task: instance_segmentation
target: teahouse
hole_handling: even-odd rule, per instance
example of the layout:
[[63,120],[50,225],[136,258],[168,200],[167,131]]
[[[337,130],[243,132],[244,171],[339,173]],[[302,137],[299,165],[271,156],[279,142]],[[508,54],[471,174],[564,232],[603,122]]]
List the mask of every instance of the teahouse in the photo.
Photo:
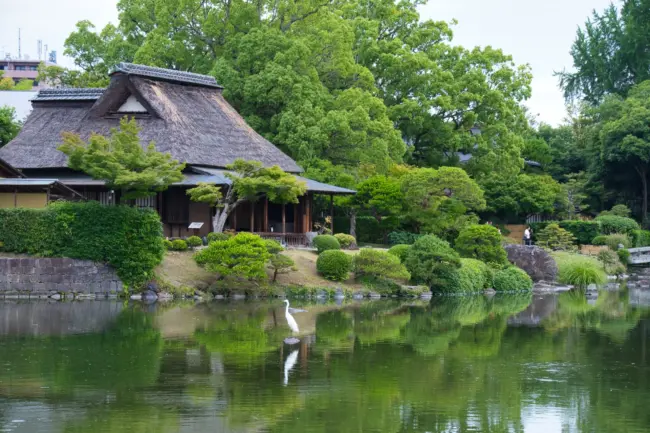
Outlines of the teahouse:
[[207,205],[190,201],[185,191],[203,181],[223,186],[228,183],[224,168],[239,158],[259,161],[265,166],[275,165],[307,182],[308,191],[298,204],[285,206],[273,204],[264,199],[241,206],[230,217],[226,227],[238,231],[249,231],[283,237],[288,243],[302,243],[305,234],[313,229],[313,194],[355,194],[352,190],[325,184],[300,177],[302,169],[296,162],[252,129],[222,95],[222,88],[213,77],[191,73],[131,64],[121,63],[113,72],[107,89],[42,89],[32,101],[33,109],[18,136],[0,150],[0,158],[18,169],[29,179],[51,179],[71,188],[84,197],[108,204],[120,203],[119,193],[107,189],[102,182],[67,167],[67,156],[58,150],[62,132],[69,131],[79,134],[85,141],[93,132],[107,136],[123,116],[135,117],[141,129],[140,137],[144,145],[153,140],[158,151],[170,153],[173,158],[187,164],[184,180],[155,196],[135,201],[137,206],[154,208],[158,211],[164,224],[166,236],[175,237],[185,236],[195,233],[188,227],[192,223],[204,223],[198,233],[205,236],[211,229],[212,210]]

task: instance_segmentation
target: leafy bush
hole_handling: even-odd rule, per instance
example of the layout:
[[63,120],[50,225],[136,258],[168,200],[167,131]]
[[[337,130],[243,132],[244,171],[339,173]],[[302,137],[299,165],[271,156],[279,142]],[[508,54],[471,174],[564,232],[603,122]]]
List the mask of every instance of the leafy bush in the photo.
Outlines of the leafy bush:
[[171,250],[173,249],[173,245],[172,241],[168,240],[169,239],[164,239],[163,242],[163,244],[166,250]]
[[353,271],[355,274],[355,278],[359,279],[366,276],[399,280],[408,280],[410,275],[404,266],[397,257],[384,251],[374,249],[364,248],[353,258]]
[[537,234],[537,246],[554,251],[571,251],[576,249],[575,244],[576,239],[570,232],[553,223],[545,227],[541,232]]
[[320,254],[325,251],[330,250],[340,250],[341,246],[337,238],[331,235],[317,235],[313,240],[313,245],[317,250],[319,255]]
[[632,232],[632,243],[635,248],[644,247],[650,246],[650,231],[646,230],[636,230]]
[[352,264],[352,260],[351,256],[342,251],[334,249],[323,251],[318,257],[316,265],[318,273],[322,275],[324,278],[335,281],[344,281],[348,279]]
[[400,231],[395,231],[397,232],[392,232],[388,234],[388,240],[390,245],[396,245],[401,244],[412,245],[418,238],[422,236],[421,234],[412,233],[408,232]]
[[352,236],[348,234],[342,233],[338,233],[333,236],[339,241],[340,246],[345,249],[349,248],[351,245],[356,244],[356,239]]
[[459,275],[459,288],[462,292],[473,293],[481,291],[491,285],[491,273],[488,266],[480,260],[468,258],[461,258],[461,266],[457,271]]
[[630,237],[624,234],[611,234],[605,236],[605,245],[609,247],[611,250],[616,251],[619,249],[619,245],[623,245],[623,248],[627,248],[631,247],[631,242]]
[[527,291],[532,289],[533,284],[532,280],[526,272],[516,267],[513,266],[497,271],[494,276],[494,280],[493,284],[496,291]]
[[601,235],[594,237],[591,242],[592,245],[601,246],[602,246],[606,245],[607,241],[607,236],[605,235]]
[[615,216],[626,217],[630,217],[631,213],[631,211],[629,207],[625,205],[619,204],[614,206],[608,211],[604,211],[599,214],[599,216],[611,215]]
[[103,206],[96,202],[56,202],[44,209],[0,209],[0,242],[4,244],[3,251],[25,253],[44,256],[67,257],[108,263],[114,268],[124,283],[130,286],[142,284],[153,276],[153,270],[162,260],[165,248],[162,235],[162,227],[159,216],[152,210],[135,208],[124,206]]
[[460,267],[460,258],[458,254],[448,243],[433,235],[426,235],[417,239],[411,248],[407,251],[404,262],[407,269],[410,273],[413,281],[419,284],[424,284],[435,290],[444,290],[449,283],[449,278],[456,278],[449,275],[456,274],[454,271]]
[[202,246],[204,244],[203,243],[200,237],[196,236],[189,236],[186,241],[187,245],[191,248],[194,248],[198,246]]
[[263,239],[257,235],[250,233],[243,232],[224,241],[211,243],[204,249],[195,254],[194,258],[197,263],[204,266],[210,271],[217,273],[221,281],[226,281],[230,283],[243,282],[264,283],[268,279],[265,270],[265,265],[271,256]]
[[231,237],[232,237],[230,234],[226,233],[220,233],[212,232],[207,235],[208,243],[211,243],[217,241],[223,241],[227,240]]
[[603,264],[603,268],[607,274],[617,275],[622,273],[626,270],[622,263],[617,252],[611,250],[608,248],[600,251],[597,257],[599,261]]
[[499,265],[503,265],[507,263],[507,255],[502,245],[502,237],[497,228],[490,225],[471,225],[461,231],[455,243],[455,247],[461,257],[478,259],[486,263],[493,263]]
[[632,235],[634,231],[639,229],[637,222],[630,218],[612,215],[604,215],[596,218],[596,221],[600,224],[601,234],[610,234],[619,233]]
[[284,249],[282,245],[277,241],[269,239],[265,239],[264,242],[266,246],[267,250],[269,254],[277,254],[283,251],[284,251]]
[[393,255],[397,257],[402,263],[404,262],[406,253],[410,247],[410,245],[402,244],[398,244],[393,246],[388,250],[388,253]]
[[271,256],[269,263],[269,267],[273,272],[273,277],[272,281],[275,282],[278,274],[285,273],[296,270],[295,263],[292,258],[282,254],[277,253]]
[[533,240],[537,241],[537,235],[546,227],[551,224],[558,224],[560,228],[562,228],[568,231],[575,236],[576,242],[580,245],[586,245],[591,243],[592,239],[600,234],[600,226],[598,222],[594,221],[568,220],[562,221],[551,221],[536,223],[531,223],[530,225],[533,230]]
[[628,249],[622,248],[617,251],[617,253],[621,263],[626,267],[628,263],[629,265],[630,253]]
[[177,239],[172,241],[172,250],[179,251],[185,251],[188,249],[188,245],[186,241],[181,239]]
[[[375,218],[371,216],[357,216],[356,221],[356,239],[358,243],[383,243],[383,229]],[[350,217],[334,217],[334,227],[335,233],[350,233]]]
[[599,261],[595,258],[576,254],[564,253],[554,253],[554,257],[558,266],[558,281],[564,284],[569,284],[579,288],[584,288],[591,284],[602,284],[606,282],[607,277]]

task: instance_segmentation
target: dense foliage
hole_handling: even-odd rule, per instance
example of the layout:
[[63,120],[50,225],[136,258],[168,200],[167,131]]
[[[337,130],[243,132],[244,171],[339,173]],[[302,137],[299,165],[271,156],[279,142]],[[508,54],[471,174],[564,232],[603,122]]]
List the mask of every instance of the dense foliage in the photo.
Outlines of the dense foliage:
[[607,280],[607,276],[597,259],[591,257],[567,253],[555,253],[554,256],[558,266],[558,281],[564,284],[568,284],[573,285],[578,288],[585,288],[591,284],[604,284]]
[[419,284],[425,284],[433,290],[444,291],[450,286],[449,281],[450,275],[455,274],[460,265],[460,258],[457,252],[445,241],[433,235],[427,235],[419,238],[407,252],[404,260],[404,264],[411,275],[413,281]]
[[393,255],[395,256],[403,263],[405,259],[407,251],[409,250],[410,246],[411,245],[401,244],[396,244],[398,245],[393,245],[388,251],[388,253]]
[[636,230],[632,232],[632,239],[633,247],[637,248],[640,247],[645,247],[650,246],[650,231],[646,230]]
[[489,288],[492,284],[492,273],[488,266],[483,262],[479,260],[468,258],[461,258],[461,267],[457,270],[458,276],[458,291],[466,293],[475,293],[480,292],[484,289]]
[[4,251],[37,255],[66,257],[106,262],[114,267],[123,282],[131,286],[142,284],[152,277],[153,269],[161,262],[164,252],[162,237],[162,227],[158,216],[153,210],[132,208],[123,206],[103,206],[96,202],[76,203],[62,203],[53,203],[45,209],[0,209],[0,242]]
[[20,122],[16,118],[16,113],[15,108],[8,106],[0,106],[0,147],[4,146],[16,136],[19,131],[21,126]]
[[177,239],[172,241],[171,242],[171,249],[175,251],[186,251],[188,248],[188,244],[185,240],[181,239]]
[[194,248],[203,245],[203,242],[201,238],[197,236],[191,236],[186,239],[187,244],[190,248]]
[[329,235],[319,235],[314,238],[312,242],[313,246],[317,249],[319,255],[320,254],[325,251],[330,250],[340,250],[341,246],[338,240],[335,236]]
[[498,266],[507,264],[507,255],[502,245],[502,238],[497,228],[490,225],[471,225],[461,231],[454,245],[461,257],[477,259],[486,263],[490,263]]
[[618,233],[631,235],[634,231],[639,229],[639,225],[633,219],[629,218],[611,215],[606,215],[604,216],[599,216],[596,220],[600,225],[600,230],[602,234],[611,234]]
[[558,224],[552,223],[547,226],[537,234],[537,245],[543,248],[554,251],[572,251],[576,249],[576,239],[570,232],[560,227]]
[[287,273],[291,271],[296,270],[295,263],[291,257],[278,253],[274,253],[271,257],[269,261],[269,267],[273,272],[273,276],[272,281],[275,282],[279,274]]
[[336,249],[324,250],[318,257],[316,264],[317,270],[324,278],[335,281],[344,281],[348,279],[352,266],[352,257],[344,252]]
[[567,220],[561,221],[550,221],[538,223],[531,223],[530,225],[533,230],[533,235],[536,240],[538,234],[542,232],[544,228],[551,224],[556,224],[561,228],[569,232],[574,236],[577,243],[581,245],[586,245],[591,244],[593,239],[600,234],[600,224],[595,221]]
[[267,249],[267,245],[261,237],[247,232],[242,232],[224,241],[210,243],[208,247],[195,254],[195,261],[210,271],[217,273],[221,282],[229,284],[263,284],[267,279],[265,268],[266,263],[271,256]]
[[341,247],[342,248],[346,249],[353,245],[356,245],[356,240],[353,236],[343,233],[338,233],[333,236],[338,240]]
[[533,283],[529,275],[524,271],[516,267],[512,266],[496,272],[494,276],[493,284],[495,291],[528,291],[532,289]]
[[359,252],[353,259],[353,271],[355,274],[355,278],[360,279],[367,277],[376,278],[385,278],[397,280],[409,280],[410,276],[404,265],[400,262],[399,258],[387,252],[375,249],[363,248]]

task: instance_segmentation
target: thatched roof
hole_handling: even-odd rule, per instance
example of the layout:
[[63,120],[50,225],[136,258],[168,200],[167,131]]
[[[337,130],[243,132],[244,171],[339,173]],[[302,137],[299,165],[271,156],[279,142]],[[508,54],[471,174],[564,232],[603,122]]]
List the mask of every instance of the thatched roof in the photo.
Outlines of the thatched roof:
[[111,75],[111,83],[107,89],[64,89],[44,90],[32,101],[33,109],[18,136],[0,150],[0,156],[17,168],[61,168],[67,166],[67,157],[57,149],[61,142],[61,132],[68,131],[77,133],[86,140],[93,131],[106,136],[112,127],[116,127],[124,113],[117,110],[133,95],[148,113],[133,113],[142,129],[141,138],[144,144],[154,141],[158,150],[171,153],[174,158],[186,163],[221,168],[239,158],[261,161],[265,166],[278,165],[286,171],[296,173],[303,171],[296,162],[254,131],[222,96],[220,87],[212,77],[137,65],[121,64]]

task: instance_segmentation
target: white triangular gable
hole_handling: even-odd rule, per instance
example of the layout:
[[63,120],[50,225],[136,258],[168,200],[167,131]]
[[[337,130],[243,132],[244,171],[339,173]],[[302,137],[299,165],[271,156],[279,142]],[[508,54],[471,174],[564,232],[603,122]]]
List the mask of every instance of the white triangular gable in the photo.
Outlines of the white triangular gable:
[[130,95],[127,99],[118,110],[118,112],[131,113],[146,113],[147,111],[145,107],[140,103],[134,95]]

